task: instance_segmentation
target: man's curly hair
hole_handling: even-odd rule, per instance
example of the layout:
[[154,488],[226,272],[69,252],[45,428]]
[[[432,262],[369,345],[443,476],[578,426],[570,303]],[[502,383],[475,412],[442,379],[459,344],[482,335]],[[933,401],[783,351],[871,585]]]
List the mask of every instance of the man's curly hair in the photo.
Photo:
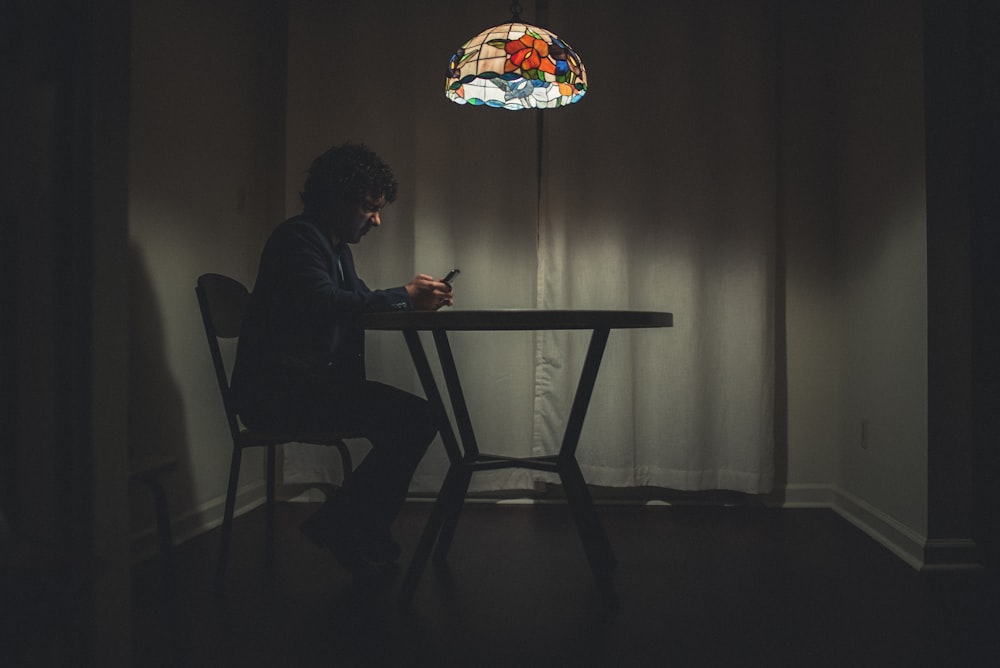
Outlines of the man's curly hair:
[[312,162],[301,196],[305,211],[321,211],[338,204],[361,202],[368,196],[384,195],[387,203],[393,202],[397,196],[398,184],[389,166],[364,144],[347,143],[328,150]]

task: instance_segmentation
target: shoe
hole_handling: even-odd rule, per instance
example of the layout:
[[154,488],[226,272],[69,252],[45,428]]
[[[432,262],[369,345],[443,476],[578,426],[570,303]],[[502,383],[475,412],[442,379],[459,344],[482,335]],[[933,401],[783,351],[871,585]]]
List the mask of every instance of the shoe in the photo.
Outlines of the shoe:
[[387,535],[386,537],[370,539],[365,546],[365,550],[371,559],[379,563],[386,564],[395,563],[401,555],[402,551],[400,544]]
[[322,510],[313,514],[304,521],[300,523],[299,528],[300,532],[312,543],[317,547],[322,548],[328,548],[329,544],[331,531],[325,514]]
[[371,559],[361,548],[358,543],[349,539],[345,536],[338,536],[328,541],[327,546],[332,552],[337,561],[352,574],[356,583],[364,585],[372,585],[378,582],[382,574],[384,565]]
[[329,547],[335,536],[344,533],[357,536],[356,545],[370,561],[381,564],[395,563],[401,555],[402,551],[400,544],[391,538],[387,529],[382,532],[353,531],[345,526],[345,522],[338,518],[339,490],[331,490],[322,507],[300,525],[300,530],[315,545],[320,548]]
[[302,522],[299,526],[300,532],[317,547],[329,549],[337,560],[359,581],[370,583],[377,579],[382,568],[402,554],[400,546],[389,538],[377,543],[363,539],[331,522],[328,513],[321,509]]

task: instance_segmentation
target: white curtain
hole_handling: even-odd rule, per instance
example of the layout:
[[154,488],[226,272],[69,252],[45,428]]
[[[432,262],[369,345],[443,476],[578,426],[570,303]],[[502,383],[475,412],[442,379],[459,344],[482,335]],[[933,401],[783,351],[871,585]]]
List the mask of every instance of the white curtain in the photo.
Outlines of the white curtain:
[[[674,328],[612,332],[577,454],[588,482],[601,485],[768,491],[773,483],[774,290],[776,195],[773,21],[769,3],[744,1],[625,3],[549,0],[547,25],[576,48],[587,66],[592,90],[579,105],[543,112],[541,179],[537,171],[536,113],[466,108],[447,102],[443,95],[443,65],[453,49],[488,25],[507,19],[503,11],[432,0],[401,15],[382,0],[334,3],[336,8],[304,1],[292,3],[289,118],[289,189],[294,193],[308,158],[335,141],[364,140],[388,159],[403,186],[383,228],[357,247],[359,269],[370,285],[396,285],[415,270],[442,274],[454,265],[464,270],[456,285],[460,308],[504,307],[646,309],[674,312]],[[451,338],[481,450],[516,456],[557,451],[589,338],[586,332],[545,333],[457,333]],[[390,332],[369,336],[369,375],[420,392],[400,336]],[[391,57],[391,49],[371,51],[363,72],[342,67],[343,40],[362,46],[372,29],[384,44],[417,44],[406,61]],[[433,446],[414,479],[414,491],[437,491],[447,463],[441,448]],[[475,476],[473,489],[530,488],[539,473],[517,470]],[[395,69],[407,104],[391,104],[383,90],[364,75]],[[366,105],[357,102],[357,90],[367,91]],[[530,3],[525,3],[524,19],[532,20]]]
[[[774,296],[775,226],[775,116],[771,21],[766,5],[748,2],[666,3],[654,17],[597,2],[583,15],[567,10],[552,21],[581,45],[595,91],[575,108],[545,116],[543,200],[539,239],[538,306],[544,308],[620,308],[666,310],[675,313],[675,328],[668,330],[613,333],[578,453],[589,482],[615,486],[654,485],[682,489],[729,489],[750,492],[768,491],[773,481]],[[535,451],[552,452],[568,412],[571,383],[564,362],[578,363],[587,341],[575,335],[545,333],[539,350],[536,387],[552,387],[554,391],[536,391]],[[634,92],[638,73],[643,73],[642,94]]]

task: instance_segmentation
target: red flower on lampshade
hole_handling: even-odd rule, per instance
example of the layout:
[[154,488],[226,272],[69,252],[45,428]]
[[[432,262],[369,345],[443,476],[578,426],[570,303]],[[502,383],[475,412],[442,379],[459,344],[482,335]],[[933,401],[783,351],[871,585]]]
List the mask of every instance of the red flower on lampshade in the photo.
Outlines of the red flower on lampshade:
[[551,74],[555,74],[555,65],[549,58],[549,44],[542,39],[527,33],[517,39],[508,41],[504,46],[505,51],[510,54],[510,58],[505,65],[505,71],[511,72],[519,68],[525,71],[529,71],[538,69]]

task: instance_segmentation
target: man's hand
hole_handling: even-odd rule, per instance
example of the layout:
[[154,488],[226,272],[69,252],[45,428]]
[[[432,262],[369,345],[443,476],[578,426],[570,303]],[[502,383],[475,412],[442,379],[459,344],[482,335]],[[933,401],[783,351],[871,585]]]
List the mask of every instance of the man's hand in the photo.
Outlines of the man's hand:
[[451,286],[447,284],[434,279],[430,276],[423,274],[417,274],[405,287],[416,310],[436,310],[444,306],[451,306],[453,302],[453,294]]

